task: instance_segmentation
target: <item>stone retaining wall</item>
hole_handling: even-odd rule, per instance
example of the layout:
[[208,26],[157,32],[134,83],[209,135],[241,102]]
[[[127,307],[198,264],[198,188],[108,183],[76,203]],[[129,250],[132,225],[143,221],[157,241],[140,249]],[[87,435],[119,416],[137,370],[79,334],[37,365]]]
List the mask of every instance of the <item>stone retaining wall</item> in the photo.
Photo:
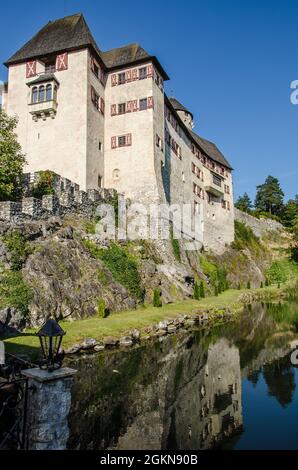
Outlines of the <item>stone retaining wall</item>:
[[259,219],[248,214],[236,208],[234,210],[235,215],[235,219],[243,223],[251,228],[254,233],[257,237],[261,237],[265,235],[269,231],[281,232],[284,228],[280,223],[276,221],[271,219],[261,218]]

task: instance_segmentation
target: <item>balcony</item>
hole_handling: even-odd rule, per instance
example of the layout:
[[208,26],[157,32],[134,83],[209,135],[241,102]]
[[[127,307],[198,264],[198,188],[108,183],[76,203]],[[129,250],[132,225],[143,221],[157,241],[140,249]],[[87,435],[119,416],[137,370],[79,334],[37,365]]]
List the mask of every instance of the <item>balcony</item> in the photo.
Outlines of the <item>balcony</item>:
[[54,119],[56,115],[57,109],[57,101],[53,99],[52,100],[39,102],[35,103],[31,103],[29,104],[30,110],[31,111],[29,111],[32,116],[34,121],[37,121],[39,117],[40,118],[44,120],[48,117]]
[[223,179],[217,175],[212,173],[211,175],[209,184],[207,183],[206,187],[205,185],[205,190],[210,193],[217,197],[224,195],[223,183]]

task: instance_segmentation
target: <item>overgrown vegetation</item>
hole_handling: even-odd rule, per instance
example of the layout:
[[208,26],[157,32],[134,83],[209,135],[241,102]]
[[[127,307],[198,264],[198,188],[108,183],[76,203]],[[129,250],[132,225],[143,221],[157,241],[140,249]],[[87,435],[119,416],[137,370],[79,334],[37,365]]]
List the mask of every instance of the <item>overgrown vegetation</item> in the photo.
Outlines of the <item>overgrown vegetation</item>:
[[258,238],[253,232],[251,228],[242,223],[242,222],[235,220],[235,239],[233,243],[232,241],[231,247],[237,250],[242,250],[246,248],[250,248],[254,250],[255,251],[260,249],[260,242]]
[[11,267],[12,271],[19,271],[32,251],[30,245],[24,236],[15,230],[3,236],[2,240],[6,247],[9,251],[11,256],[11,261],[10,259]]
[[105,300],[102,298],[100,298],[98,302],[97,312],[97,316],[100,318],[105,318],[107,317],[109,313],[107,309],[106,308]]
[[284,283],[288,280],[287,275],[285,267],[283,263],[279,260],[275,260],[270,267],[266,272],[266,277],[268,281],[269,284],[273,284]]
[[199,300],[200,298],[200,287],[197,281],[196,281],[194,285],[194,288],[193,297],[195,300]]
[[[227,273],[225,269],[221,266],[216,265],[215,263],[210,260],[205,256],[200,256],[200,264],[202,269],[204,273],[208,278],[212,287],[213,287],[215,294],[216,295],[228,289]],[[204,297],[205,294],[204,289],[204,285],[205,284],[201,283],[200,291],[200,297]]]
[[5,271],[0,274],[0,308],[11,307],[15,308],[21,312],[24,317],[27,315],[29,305],[32,299],[33,294],[30,288],[26,284],[24,280],[20,271]]
[[38,175],[37,181],[34,184],[32,190],[32,196],[41,200],[42,196],[47,195],[54,194],[53,181],[53,174],[51,171],[47,170],[45,171],[40,171]]
[[113,242],[108,248],[102,248],[87,240],[83,240],[85,245],[93,257],[102,261],[112,274],[115,280],[124,286],[135,299],[142,303],[144,300],[145,291],[142,285],[136,261],[131,255],[125,247]]
[[175,261],[181,262],[181,255],[179,241],[178,239],[174,238],[173,226],[171,226],[170,229],[170,234],[171,242],[175,259],[177,260]]

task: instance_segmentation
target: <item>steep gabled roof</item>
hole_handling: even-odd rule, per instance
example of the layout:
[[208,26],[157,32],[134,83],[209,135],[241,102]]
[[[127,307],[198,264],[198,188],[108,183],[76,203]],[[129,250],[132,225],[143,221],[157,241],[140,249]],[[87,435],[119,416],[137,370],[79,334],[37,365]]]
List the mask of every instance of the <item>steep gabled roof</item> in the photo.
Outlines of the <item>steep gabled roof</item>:
[[230,169],[232,169],[231,165],[229,163],[214,143],[203,138],[191,130],[190,133],[191,133],[193,138],[196,142],[206,153],[211,159],[221,164]]
[[170,97],[169,100],[171,103],[173,107],[176,111],[183,111],[191,115],[193,119],[193,114],[183,105],[174,97]]
[[150,56],[140,45],[135,43],[136,44],[131,44],[118,48],[113,49],[109,51],[104,52],[103,51],[101,55],[107,67],[110,68],[119,66],[142,59],[150,58]]
[[59,51],[66,51],[79,49],[85,46],[91,46],[100,56],[100,52],[86,22],[82,14],[77,14],[50,22],[45,26],[29,41],[7,61],[5,65],[9,65],[35,58],[46,56]]

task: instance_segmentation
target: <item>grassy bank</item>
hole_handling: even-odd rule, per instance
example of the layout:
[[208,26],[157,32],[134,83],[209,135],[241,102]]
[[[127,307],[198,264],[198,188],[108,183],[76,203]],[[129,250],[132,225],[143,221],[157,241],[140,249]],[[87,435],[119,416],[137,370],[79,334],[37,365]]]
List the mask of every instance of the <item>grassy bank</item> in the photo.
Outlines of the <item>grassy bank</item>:
[[[112,314],[105,319],[96,317],[70,322],[60,322],[61,326],[67,333],[64,339],[63,344],[66,349],[74,344],[80,342],[85,338],[90,337],[98,340],[102,340],[109,336],[118,338],[131,330],[135,328],[140,329],[150,326],[168,318],[174,318],[186,314],[190,316],[210,309],[229,307],[232,312],[236,313],[240,311],[243,306],[241,299],[242,294],[253,294],[267,300],[279,297],[282,291],[275,286],[271,286],[266,288],[250,290],[247,289],[237,290],[230,289],[217,296],[208,297],[200,300],[188,300],[170,304],[158,308],[150,306],[134,310],[126,311]],[[27,354],[34,355],[34,351],[38,352],[39,344],[38,339],[35,335],[36,330],[27,330],[18,337],[11,338],[6,340],[7,348],[8,352],[18,352],[18,354]]]

